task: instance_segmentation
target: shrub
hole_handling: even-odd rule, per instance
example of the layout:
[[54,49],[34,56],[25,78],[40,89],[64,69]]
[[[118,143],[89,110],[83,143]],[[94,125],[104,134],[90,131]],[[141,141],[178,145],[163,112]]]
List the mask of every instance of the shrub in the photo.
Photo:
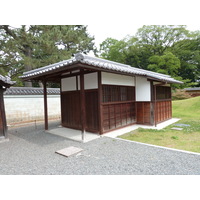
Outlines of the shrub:
[[172,100],[179,100],[191,98],[191,97],[188,93],[183,90],[179,89],[176,89],[176,90],[172,92]]
[[171,139],[179,140],[177,139],[179,139],[178,136],[172,136]]

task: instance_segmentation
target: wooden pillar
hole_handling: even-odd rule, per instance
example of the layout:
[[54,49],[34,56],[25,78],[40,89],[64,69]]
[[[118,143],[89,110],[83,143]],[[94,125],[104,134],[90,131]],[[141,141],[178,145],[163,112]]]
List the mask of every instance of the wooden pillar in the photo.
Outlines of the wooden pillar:
[[3,90],[2,86],[0,86],[0,113],[1,111],[0,116],[1,116],[0,121],[1,119],[0,125],[1,123],[0,130],[0,136],[2,136],[6,138],[8,137],[7,132],[7,127],[6,116],[5,111],[4,100],[3,96],[4,88]]
[[81,110],[81,116],[82,132],[82,141],[84,141],[85,130],[86,126],[86,116],[85,101],[85,96],[84,81],[84,70],[81,69],[80,78],[80,102],[81,106],[80,104]]
[[102,104],[101,106],[102,102],[102,78],[101,73],[102,72],[98,71],[98,109],[99,125],[99,133],[100,135],[103,134],[103,124],[102,119],[103,121],[102,108]]
[[156,105],[157,107],[156,102],[156,85],[154,85],[154,120],[155,128],[157,126],[156,115],[157,114],[156,109]]
[[48,113],[47,98],[47,93],[46,80],[44,80],[43,83],[43,87],[44,101],[44,116],[45,126],[45,130],[48,130]]

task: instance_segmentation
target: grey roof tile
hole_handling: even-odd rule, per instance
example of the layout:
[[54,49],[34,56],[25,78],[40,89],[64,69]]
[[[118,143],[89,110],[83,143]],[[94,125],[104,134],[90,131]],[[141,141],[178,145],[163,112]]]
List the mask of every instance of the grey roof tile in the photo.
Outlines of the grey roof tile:
[[8,77],[5,77],[0,74],[0,81],[1,81],[6,84],[11,85],[15,84],[15,81],[10,81],[12,80]]
[[[4,94],[7,95],[42,95],[43,93],[43,88],[26,87],[25,87],[12,87],[8,88]],[[47,94],[50,95],[59,95],[60,93],[60,88],[47,88]]]
[[157,79],[164,82],[173,83],[183,83],[180,81],[176,80],[168,75],[166,75],[159,73],[154,72],[133,67],[131,67],[131,66],[103,59],[89,56],[82,54],[78,53],[80,54],[76,54],[74,58],[67,60],[66,60],[53,64],[40,68],[26,72],[25,71],[21,77],[22,78],[33,77],[39,74],[41,75],[42,74],[47,72],[48,71],[53,71],[58,68],[66,67],[72,64],[78,63],[86,64],[99,68],[109,70],[113,72],[115,71],[132,75],[136,75],[145,76],[149,78],[156,79]]
[[195,87],[193,88],[186,88],[183,90],[190,91],[199,91],[200,89],[200,87]]

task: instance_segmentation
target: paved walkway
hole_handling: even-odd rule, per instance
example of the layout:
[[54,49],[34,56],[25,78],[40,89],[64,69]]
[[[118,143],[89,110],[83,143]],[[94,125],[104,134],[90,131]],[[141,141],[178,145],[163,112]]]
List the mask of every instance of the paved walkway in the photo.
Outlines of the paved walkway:
[[[53,135],[44,131],[41,124],[37,129],[33,126],[11,129],[9,131],[9,142],[0,143],[0,174],[57,174],[74,174],[78,175],[91,174],[95,175],[98,174],[109,174],[150,175],[161,175],[165,174],[170,175],[178,174],[182,175],[187,174],[200,174],[200,156],[176,151],[148,146],[127,141],[120,140],[113,138],[103,137],[84,143],[73,141],[60,136]],[[67,158],[55,153],[55,151],[71,146],[78,147],[84,150],[80,153]],[[55,127],[56,124],[51,123],[50,127]]]

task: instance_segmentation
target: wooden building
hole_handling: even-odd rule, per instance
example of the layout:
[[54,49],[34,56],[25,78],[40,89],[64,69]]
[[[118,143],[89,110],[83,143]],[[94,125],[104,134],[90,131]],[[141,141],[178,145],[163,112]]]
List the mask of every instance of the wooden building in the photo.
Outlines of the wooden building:
[[60,83],[61,89],[61,110],[62,126],[82,130],[82,132],[87,131],[102,134],[117,129],[134,124],[138,124],[155,125],[172,117],[171,94],[170,83],[183,83],[166,75],[149,71],[136,68],[126,65],[102,59],[84,55],[79,53],[74,58],[37,69],[31,71],[25,72],[21,78],[25,81],[31,80],[42,81],[44,85],[45,124],[45,128],[48,129],[47,103],[46,92],[46,82],[56,82]]
[[12,81],[8,78],[6,78],[1,75],[0,76],[0,140],[6,138],[7,138],[7,127],[5,111],[4,102],[3,94],[5,90],[15,83],[15,82]]
[[200,87],[195,87],[193,88],[186,88],[183,90],[193,97],[200,96]]

